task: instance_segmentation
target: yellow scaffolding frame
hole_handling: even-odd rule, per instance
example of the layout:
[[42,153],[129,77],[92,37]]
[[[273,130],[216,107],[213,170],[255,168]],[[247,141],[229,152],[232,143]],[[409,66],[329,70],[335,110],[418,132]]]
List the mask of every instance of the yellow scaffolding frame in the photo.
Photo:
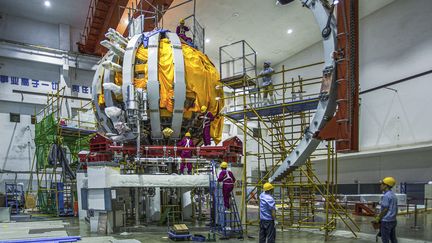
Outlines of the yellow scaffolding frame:
[[[39,146],[39,150],[44,150],[40,146],[43,146],[47,144],[38,144],[43,140],[43,143],[50,142],[51,140],[60,145],[64,143],[64,139],[69,138],[73,138],[75,141],[77,146],[81,147],[84,138],[90,136],[87,134],[83,134],[82,129],[88,130],[96,128],[96,122],[84,121],[81,118],[81,112],[90,110],[94,110],[91,101],[84,103],[80,100],[80,106],[77,110],[77,118],[75,119],[62,117],[62,113],[63,101],[66,87],[62,87],[55,92],[51,92],[47,94],[47,101],[45,106],[37,113],[35,111],[35,118],[37,122],[41,122],[49,116],[52,115],[54,120],[54,126],[50,126],[48,130],[44,130],[39,136],[39,137],[52,136],[53,139],[48,140],[40,139],[35,135],[35,142],[37,147]],[[47,195],[45,207],[42,211],[53,213],[55,210],[58,216],[59,215],[58,200],[59,193],[69,193],[69,190],[74,190],[75,180],[70,182],[68,185],[64,184],[64,190],[60,190],[56,187],[52,187],[52,185],[57,185],[58,182],[65,182],[58,179],[61,172],[57,170],[57,165],[50,166],[44,165],[41,169],[37,163],[42,163],[37,161],[37,151],[33,158],[30,179],[31,183],[33,180],[33,171],[35,171],[38,185],[37,190],[33,190],[32,182],[31,184],[30,182],[26,192],[26,197],[28,197],[30,193],[37,193],[37,195],[46,193],[55,195],[55,198],[51,198]],[[62,126],[61,121],[63,121],[67,124],[76,123],[77,129],[70,131],[66,129]],[[40,210],[41,208],[40,202],[38,198],[38,206]],[[52,203],[52,199],[56,200]],[[72,155],[76,157],[78,155]],[[73,201],[73,198],[69,198]]]
[[[305,94],[307,88],[319,90],[322,77],[304,78],[300,76],[292,77],[288,83],[286,73],[320,65],[323,61],[302,66],[287,69],[282,65],[282,70],[273,74],[273,80],[277,75],[281,75],[280,83],[274,84],[271,91],[277,94],[273,104],[267,105],[260,101],[262,92],[257,86],[253,87],[249,85],[256,85],[259,77],[252,78],[242,77],[235,81],[231,80],[224,87],[232,88],[232,93],[224,98],[226,104],[233,104],[224,114],[225,118],[243,132],[244,150],[243,163],[241,217],[247,233],[247,225],[255,225],[259,224],[259,218],[248,220],[248,198],[247,187],[253,187],[252,192],[258,195],[262,186],[300,141],[313,115],[313,111],[309,108],[295,112],[288,112],[289,107],[311,105],[311,102],[317,102],[319,94],[315,93]],[[347,211],[336,201],[337,169],[337,155],[335,151],[333,142],[327,142],[327,148],[317,149],[304,165],[293,171],[279,183],[275,184],[275,200],[279,207],[277,218],[280,229],[293,228],[312,228],[325,231],[325,239],[328,240],[332,232],[336,229],[337,219],[341,220],[354,235],[360,230],[358,226],[352,219]],[[314,158],[326,156],[327,166],[327,177],[323,183],[316,175],[313,168]],[[255,182],[249,182],[246,173],[248,165],[248,156],[257,157],[259,179]],[[259,148],[254,152],[248,152],[247,145],[248,138],[254,140]],[[249,126],[250,122],[256,122],[259,132],[258,136],[254,136],[254,131]],[[262,136],[262,127],[266,129],[268,133],[269,141]],[[317,206],[317,195],[322,197],[322,208]],[[261,164],[264,160],[265,174],[261,174]],[[272,109],[281,111],[273,114],[266,112]],[[301,99],[293,99],[293,93]],[[272,165],[266,165],[270,159]],[[244,85],[238,89],[240,83]],[[291,95],[286,94],[291,91]]]

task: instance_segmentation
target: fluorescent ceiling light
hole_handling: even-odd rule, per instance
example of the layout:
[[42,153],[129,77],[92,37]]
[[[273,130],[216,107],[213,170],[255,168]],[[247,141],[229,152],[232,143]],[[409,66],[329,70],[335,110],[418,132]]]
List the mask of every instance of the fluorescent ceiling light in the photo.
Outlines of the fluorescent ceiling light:
[[44,4],[46,7],[50,7],[51,5],[50,1],[46,0],[45,2],[44,0]]
[[208,39],[207,37],[205,40],[205,43],[209,43],[210,41],[209,37]]
[[288,29],[287,32],[289,34],[290,34],[294,31],[292,29]]

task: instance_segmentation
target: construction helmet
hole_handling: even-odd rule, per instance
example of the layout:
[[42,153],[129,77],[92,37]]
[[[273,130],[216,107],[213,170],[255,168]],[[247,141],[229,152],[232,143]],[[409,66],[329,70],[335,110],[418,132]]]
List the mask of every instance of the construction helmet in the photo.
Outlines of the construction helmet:
[[390,187],[391,187],[395,186],[396,182],[396,180],[392,177],[385,177],[381,182],[381,183],[386,185]]
[[223,170],[224,169],[228,168],[228,163],[224,161],[223,161],[220,166]]
[[180,19],[179,23],[181,24],[185,24],[185,20],[184,19]]
[[270,67],[271,63],[270,61],[266,61],[265,60],[264,65],[269,65]]
[[201,112],[203,112],[207,111],[207,106],[203,106],[205,105],[201,106]]
[[263,189],[264,191],[268,191],[274,189],[274,186],[270,183],[268,182],[263,185]]
[[191,137],[191,136],[190,132],[186,132],[185,135],[187,137]]
[[171,128],[167,127],[162,131],[162,132],[164,136],[168,138],[172,135],[173,131]]

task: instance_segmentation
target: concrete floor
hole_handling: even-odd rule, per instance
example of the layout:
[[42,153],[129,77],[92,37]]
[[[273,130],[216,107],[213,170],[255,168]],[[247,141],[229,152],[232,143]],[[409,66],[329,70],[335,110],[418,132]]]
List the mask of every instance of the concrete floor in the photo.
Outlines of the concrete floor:
[[[0,241],[5,240],[31,238],[74,236],[78,235],[82,236],[82,242],[143,242],[147,243],[158,242],[173,242],[167,238],[166,227],[150,227],[144,228],[141,232],[125,233],[121,234],[117,233],[110,236],[99,236],[96,234],[90,233],[88,224],[84,222],[80,222],[75,218],[66,218],[59,220],[54,218],[43,221],[24,222],[8,223],[0,223]],[[414,230],[411,228],[414,224],[414,215],[398,216],[398,222],[397,233],[399,242],[403,243],[432,242],[432,213],[418,215],[418,220],[419,230]],[[331,242],[344,242],[349,243],[354,242],[358,243],[369,242],[375,242],[375,233],[370,225],[371,217],[353,217],[360,227],[361,231],[356,239],[341,224],[331,238]],[[306,242],[310,243],[319,242],[324,242],[323,232],[306,230],[285,230],[284,232],[278,231],[276,242]],[[248,234],[249,238],[243,240],[243,242],[258,242],[258,228],[251,225],[248,229]],[[217,240],[220,242],[239,242],[238,238],[229,240]],[[208,235],[205,231],[195,231],[191,230],[192,233],[197,234]]]

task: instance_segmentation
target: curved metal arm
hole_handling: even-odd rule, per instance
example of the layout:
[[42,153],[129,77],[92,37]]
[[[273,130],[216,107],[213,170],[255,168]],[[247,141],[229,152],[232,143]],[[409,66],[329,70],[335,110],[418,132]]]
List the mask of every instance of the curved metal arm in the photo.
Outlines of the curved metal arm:
[[290,172],[296,168],[305,164],[307,159],[315,150],[321,140],[313,136],[320,131],[333,116],[336,108],[335,90],[336,84],[336,73],[335,62],[333,58],[333,54],[336,46],[336,36],[335,19],[326,9],[321,1],[317,0],[301,0],[304,6],[310,9],[313,13],[321,31],[328,27],[330,28],[323,40],[324,52],[324,58],[325,66],[323,72],[323,81],[321,87],[320,101],[319,101],[316,112],[312,119],[310,124],[298,146],[290,153],[280,166],[269,179],[269,181],[277,181],[285,177]]

